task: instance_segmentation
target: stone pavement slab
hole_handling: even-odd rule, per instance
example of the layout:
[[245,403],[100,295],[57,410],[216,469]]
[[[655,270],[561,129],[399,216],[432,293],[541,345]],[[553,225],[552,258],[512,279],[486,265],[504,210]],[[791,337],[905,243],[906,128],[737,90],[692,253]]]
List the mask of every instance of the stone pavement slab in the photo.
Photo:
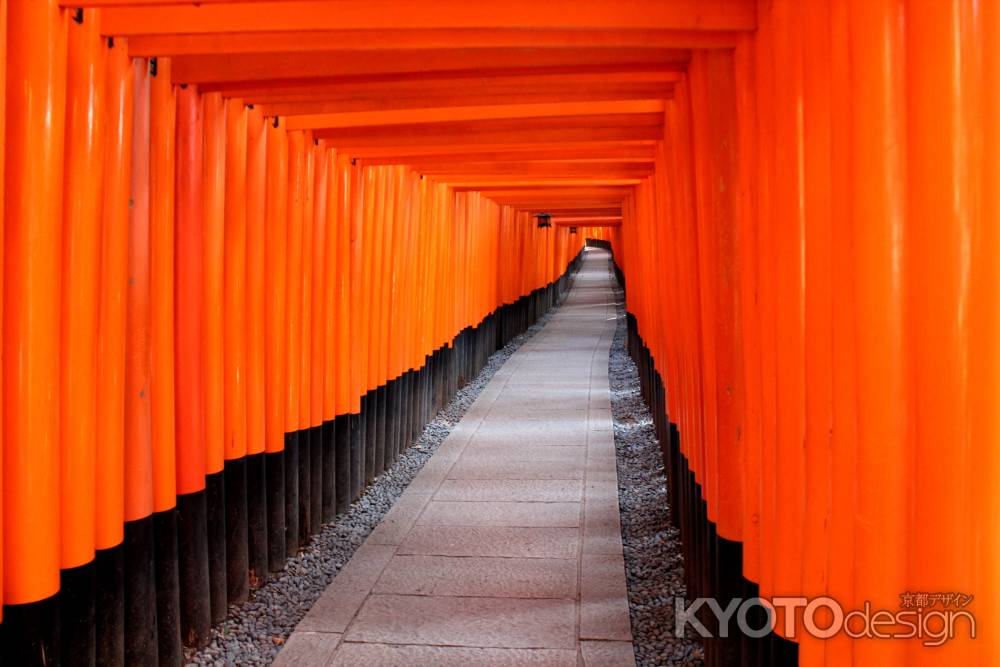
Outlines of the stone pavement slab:
[[488,479],[484,480],[446,479],[439,486],[433,499],[445,501],[494,501],[517,502],[582,502],[583,488],[579,480],[504,480]]
[[[377,666],[382,667],[412,667],[416,665],[432,665],[436,667],[468,667],[473,665],[481,667],[577,667],[577,651],[561,649],[509,649],[375,644],[369,643],[348,643],[343,646],[332,663],[333,667]],[[601,663],[588,663],[596,666]]]
[[412,483],[294,631],[275,664],[287,665],[384,666],[611,667],[634,665],[617,493],[617,478],[607,366],[616,317],[607,252],[589,249],[569,294],[547,325],[507,360]]
[[375,593],[411,595],[530,598],[574,598],[577,593],[578,564],[576,559],[517,558],[511,557],[470,557],[399,555],[392,559],[374,589]]
[[345,635],[345,640],[358,642],[510,648],[576,648],[576,609],[573,599],[533,599],[372,594],[367,600]]
[[580,503],[549,503],[480,501],[470,502],[431,501],[418,520],[418,525],[473,526],[563,527],[576,527],[580,525]]
[[512,558],[547,558],[576,559],[580,553],[582,531],[578,528],[483,527],[479,526],[415,526],[396,551],[400,554],[415,554],[461,556],[488,556]]

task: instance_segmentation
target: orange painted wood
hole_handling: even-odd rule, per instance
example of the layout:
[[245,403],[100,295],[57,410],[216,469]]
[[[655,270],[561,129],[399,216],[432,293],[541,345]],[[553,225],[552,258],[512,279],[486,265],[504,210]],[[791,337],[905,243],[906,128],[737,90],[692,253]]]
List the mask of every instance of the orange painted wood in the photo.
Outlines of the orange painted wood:
[[594,162],[651,163],[654,159],[654,149],[652,145],[606,144],[595,144],[591,146],[571,146],[567,147],[536,145],[500,147],[472,152],[460,145],[457,151],[449,153],[423,152],[404,153],[397,156],[378,156],[359,158],[361,164],[400,163],[405,162],[417,169],[426,165],[445,165],[459,163],[475,163],[498,164],[514,162],[524,165],[538,163],[581,163]]
[[266,119],[255,109],[247,112],[246,243],[246,264],[247,338],[246,342],[247,362],[247,454],[252,455],[265,451],[266,416],[266,312],[267,242],[267,146]]
[[[445,156],[470,154],[495,154],[499,152],[506,154],[515,154],[536,151],[543,156],[549,151],[575,150],[588,151],[592,155],[604,154],[603,151],[614,148],[654,150],[655,140],[627,140],[621,141],[603,140],[593,141],[546,141],[535,143],[482,144],[473,146],[451,143],[429,144],[421,146],[395,146],[360,148],[354,147],[351,154],[363,163],[369,162],[374,163],[387,162],[392,163],[407,162],[412,156],[433,155]],[[614,157],[614,153],[609,153],[607,157]]]
[[338,416],[337,403],[338,382],[341,365],[348,362],[338,360],[340,328],[338,305],[340,283],[343,267],[340,260],[340,219],[339,198],[340,174],[338,170],[338,156],[335,150],[331,149],[324,153],[325,169],[325,222],[326,226],[323,263],[324,275],[322,295],[323,321],[320,343],[323,347],[324,371],[322,415],[325,422]]
[[445,0],[420,6],[396,3],[385,0],[345,0],[334,4],[313,0],[299,0],[273,5],[264,2],[206,3],[202,6],[147,6],[108,8],[103,21],[103,28],[107,33],[119,35],[181,33],[278,31],[332,29],[382,29],[400,27],[415,29],[459,28],[553,28],[576,29],[599,28],[661,28],[708,30],[752,30],[756,24],[755,4],[747,0],[655,0],[635,6],[623,6],[619,0],[578,0],[572,4],[572,11],[559,4],[541,4],[523,0],[510,1],[501,15],[489,7],[456,0]]
[[504,28],[450,28],[419,30],[403,27],[386,29],[350,29],[271,31],[255,34],[242,32],[188,33],[148,35],[136,35],[129,40],[129,53],[137,57],[252,53],[317,52],[347,49],[354,51],[376,51],[396,49],[569,47],[620,48],[729,48],[734,46],[738,33],[733,31],[654,29],[597,29],[575,30]]
[[625,141],[656,139],[662,132],[659,114],[612,115],[593,117],[581,116],[536,120],[498,120],[473,123],[437,123],[341,129],[324,129],[316,131],[316,137],[327,139],[349,151],[358,148],[438,145],[450,141],[459,141],[468,145],[555,142]]
[[328,151],[325,143],[320,143],[313,148],[315,153],[313,197],[312,274],[312,293],[310,307],[312,311],[311,354],[311,364],[312,368],[311,387],[310,426],[321,426],[325,418],[325,389],[327,381],[328,369],[326,359],[326,276],[329,268],[326,264],[326,258],[328,226]]
[[288,122],[290,129],[316,129],[463,121],[505,118],[539,118],[557,116],[616,114],[645,114],[660,113],[664,110],[661,100],[631,100],[600,102],[563,102],[540,104],[515,104],[436,108],[418,108],[396,111],[380,111],[347,113],[307,114],[290,117]]
[[104,45],[98,34],[94,12],[86,12],[83,24],[74,24],[69,32],[67,53],[65,174],[63,179],[62,276],[59,407],[61,499],[61,567],[78,567],[93,559],[96,528],[97,407],[94,387],[97,383],[98,363],[97,346],[100,288],[100,270],[106,113],[104,108],[105,86]]
[[306,193],[306,150],[304,132],[288,132],[288,167],[286,297],[285,325],[286,329],[286,384],[285,432],[294,432],[300,429],[301,377],[302,363],[302,271],[304,212]]
[[473,84],[454,89],[444,88],[422,91],[402,90],[374,91],[346,96],[343,92],[307,87],[305,92],[294,92],[282,94],[271,94],[261,91],[254,94],[253,98],[262,101],[261,110],[270,115],[339,114],[344,113],[387,112],[428,108],[443,109],[495,105],[508,105],[513,97],[523,104],[573,103],[669,99],[672,95],[672,88],[667,86],[643,84],[570,84],[556,83],[495,86],[480,91],[480,86]]
[[43,2],[7,6],[6,96],[3,297],[4,418],[3,422],[4,602],[9,604],[31,602],[45,598],[58,591],[60,558],[59,525],[59,323],[61,276],[61,233],[63,218],[63,187],[67,44],[63,19],[55,3]]
[[[841,271],[834,273],[838,287],[832,291],[832,389],[833,393],[830,497],[837,500],[831,503],[830,516],[827,591],[833,597],[856,608],[860,599],[855,589],[855,533],[854,520],[856,509],[855,485],[857,465],[857,339],[854,334],[855,288],[851,272]],[[847,59],[849,19],[847,6],[837,5],[830,8],[830,39],[832,54],[830,70],[831,128],[831,216],[834,221],[846,218],[850,210],[850,199],[840,194],[848,192],[851,182],[850,101],[850,74]],[[853,250],[852,238],[846,234],[833,233],[830,252],[833,266],[850,266]],[[854,644],[848,637],[838,636],[827,641],[824,658],[831,664],[851,660]]]
[[[0,55],[0,186],[5,183],[5,174],[4,170],[6,161],[5,157],[6,149],[5,131],[6,123],[6,84],[7,58],[5,48]],[[6,45],[7,35],[7,0],[0,0],[0,33]],[[0,254],[0,313],[3,313],[3,263],[2,254]],[[3,550],[0,548],[0,600],[3,600]],[[2,410],[0,410],[0,467],[2,467],[3,440],[3,421]],[[2,539],[3,495],[0,490],[0,539]],[[3,389],[2,368],[0,366],[0,404],[2,404]],[[0,206],[0,229],[3,229],[4,211],[4,206]],[[0,605],[0,620],[2,620],[2,605]],[[0,482],[2,482],[2,472],[0,472]]]
[[222,326],[223,336],[224,453],[226,461],[244,457],[247,452],[247,262],[247,110],[242,101],[234,98],[226,101],[225,110],[226,143],[225,160],[224,225],[224,247],[223,256],[224,274]]
[[451,72],[457,62],[470,69],[555,67],[608,66],[637,65],[682,70],[690,54],[684,49],[615,49],[559,48],[495,49],[471,48],[410,51],[396,50],[366,52],[330,51],[307,53],[243,54],[236,58],[225,54],[197,56],[176,56],[174,78],[179,83],[258,85],[262,82],[276,83],[323,77],[408,73],[411,78],[420,79],[424,73]]
[[319,370],[312,364],[313,304],[313,282],[315,195],[316,149],[311,132],[306,131],[303,138],[305,150],[304,155],[302,218],[300,265],[297,270],[300,287],[300,318],[297,325],[300,329],[299,369],[300,397],[298,423],[301,430],[312,426],[312,378]]
[[266,341],[265,362],[266,387],[265,392],[265,449],[269,454],[283,451],[286,426],[288,355],[286,347],[288,333],[287,310],[287,249],[288,237],[289,149],[287,132],[280,123],[266,122],[266,152],[265,233],[265,337]]
[[170,79],[170,59],[158,59],[155,76],[150,77],[150,214],[150,329],[149,350],[151,358],[150,376],[154,512],[168,511],[176,505],[177,486],[176,481],[175,331],[175,163],[176,102],[174,87]]
[[[832,509],[827,483],[832,477],[831,457],[834,399],[833,372],[833,312],[832,295],[837,283],[833,271],[833,237],[835,230],[830,185],[832,181],[832,127],[829,58],[829,7],[803,6],[798,18],[803,28],[803,95],[807,101],[804,106],[805,177],[799,188],[805,199],[803,238],[807,260],[803,273],[805,280],[804,380],[806,384],[804,411],[805,433],[805,493],[802,564],[800,589],[808,596],[827,595],[829,540]],[[803,634],[799,639],[801,665],[823,665],[827,642]]]
[[[996,302],[996,293],[1000,283],[991,275],[997,271],[997,264],[991,260],[990,248],[996,248],[998,227],[990,223],[1000,212],[1000,189],[983,186],[982,197],[970,217],[973,254],[970,261],[969,356],[980,361],[970,367],[970,380],[968,434],[969,442],[991,443],[1000,438],[1000,425],[988,408],[1000,387],[998,349],[995,343],[998,326],[997,310],[987,306]],[[1000,60],[997,47],[1000,34],[1000,6],[984,6],[981,30],[976,31],[982,55],[981,92],[978,123],[982,130],[983,150],[974,163],[983,184],[995,182],[1000,171],[997,149],[1000,144],[1000,86]],[[976,586],[991,591],[997,590],[998,572],[988,564],[996,561],[1000,543],[991,527],[996,525],[997,509],[994,471],[998,469],[997,449],[988,445],[980,449],[979,456],[966,461],[966,474],[971,477],[970,500],[979,508],[971,517],[970,536],[982,540],[981,563],[976,572]],[[976,659],[987,663],[1000,661],[1000,639],[992,638],[977,647]],[[985,627],[995,627],[998,620],[997,610],[988,605],[977,610],[977,621]]]
[[153,467],[150,380],[150,207],[149,189],[150,151],[150,80],[148,60],[132,60],[133,83],[133,129],[128,236],[128,280],[126,292],[125,421],[125,521],[132,521],[149,517],[153,510]]
[[[890,77],[889,72],[902,71],[904,38],[901,28],[902,3],[889,1],[851,4],[851,53],[864,53],[870,66],[852,72],[852,94],[865,96],[870,104],[852,107],[851,184],[855,193],[852,203],[856,321],[856,332],[865,331],[864,343],[857,345],[858,423],[855,534],[855,589],[876,605],[897,605],[899,592],[907,588],[906,572],[896,564],[905,562],[910,545],[905,523],[896,520],[907,513],[908,470],[899,463],[906,458],[906,445],[913,437],[908,405],[909,364],[904,327],[904,266],[898,261],[905,218],[905,157],[898,152],[874,151],[872,140],[904,143],[904,126],[898,122],[905,102],[903,80]],[[856,643],[855,659],[870,664],[905,665],[905,647],[896,642]]]
[[203,196],[203,302],[204,312],[202,321],[204,350],[203,354],[205,403],[205,447],[206,457],[205,474],[215,474],[224,468],[225,415],[223,342],[224,338],[224,271],[226,160],[226,110],[224,101],[218,93],[204,93],[202,97],[202,114],[204,131]]
[[501,163],[497,164],[481,163],[461,163],[440,165],[416,164],[412,166],[425,175],[450,182],[455,182],[476,178],[492,178],[505,177],[512,180],[524,179],[529,177],[546,178],[591,178],[595,179],[632,178],[640,178],[652,174],[652,164],[605,162],[592,161],[581,163],[574,162],[556,163]]
[[125,43],[121,40],[106,52],[106,94],[107,124],[102,211],[103,223],[98,331],[97,424],[97,439],[102,448],[101,463],[96,466],[95,492],[96,531],[95,548],[106,549],[120,544],[123,537],[124,507],[124,405],[125,351],[129,192],[132,152],[132,133],[133,77]]
[[576,64],[569,65],[446,69],[422,72],[418,79],[410,71],[355,74],[246,82],[214,82],[203,87],[239,96],[255,102],[355,99],[359,97],[379,99],[412,96],[454,95],[458,93],[497,93],[538,92],[546,86],[578,86],[582,89],[615,89],[626,86],[661,87],[666,92],[683,78],[682,67],[676,64]]
[[367,390],[363,364],[365,359],[362,334],[364,325],[361,315],[364,311],[364,294],[362,290],[364,275],[364,259],[363,246],[365,229],[361,206],[363,192],[362,188],[363,170],[352,166],[347,172],[350,195],[349,251],[350,255],[350,294],[349,325],[350,339],[357,342],[351,352],[357,356],[358,362],[350,364],[350,414],[360,414],[360,398]]
[[338,154],[336,167],[337,173],[336,203],[337,215],[337,275],[338,279],[336,289],[337,315],[337,349],[335,355],[337,362],[337,386],[336,415],[354,413],[352,402],[353,394],[351,353],[352,313],[352,288],[354,277],[352,253],[352,209],[350,197],[353,191],[352,178],[353,169],[347,155]]
[[195,493],[205,488],[206,443],[205,380],[203,364],[204,352],[202,333],[204,306],[203,277],[203,179],[204,131],[201,100],[195,87],[177,90],[176,185],[176,263],[175,267],[176,291],[175,344],[176,360],[176,450],[177,490],[179,494]]
[[[971,274],[969,239],[976,219],[968,204],[982,196],[976,162],[982,134],[978,112],[982,97],[982,45],[976,8],[956,3],[906,8],[906,175],[906,235],[895,251],[903,253],[906,274],[903,334],[909,341],[911,372],[906,379],[913,422],[912,439],[904,444],[915,461],[908,484],[918,491],[909,498],[909,521],[903,526],[910,545],[922,545],[908,550],[907,585],[920,590],[973,590],[977,580],[967,566],[980,549],[968,520],[978,509],[966,491],[956,492],[956,485],[945,481],[965,478],[978,444],[966,439],[969,403],[966,393],[970,366],[979,362],[970,357],[968,320],[963,313],[968,299]],[[921,646],[909,646],[908,664],[917,665],[974,663],[978,641],[961,635],[933,655]],[[935,94],[920,73],[952,81],[948,89]],[[941,26],[948,26],[947,35],[941,35]]]

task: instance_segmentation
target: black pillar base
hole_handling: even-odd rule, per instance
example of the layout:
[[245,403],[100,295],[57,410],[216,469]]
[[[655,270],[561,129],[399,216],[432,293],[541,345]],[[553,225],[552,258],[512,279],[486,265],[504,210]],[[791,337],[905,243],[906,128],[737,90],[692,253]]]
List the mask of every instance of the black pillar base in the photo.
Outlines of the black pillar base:
[[180,667],[184,659],[181,638],[180,609],[180,591],[178,565],[177,511],[175,507],[164,511],[154,513],[153,518],[155,549],[154,558],[156,585],[156,602],[158,649],[158,663],[160,667]]
[[268,539],[266,455],[262,452],[246,456],[246,486],[249,584],[251,589],[256,589],[266,583],[268,576]]
[[360,497],[363,488],[364,470],[365,439],[366,431],[365,425],[366,417],[366,397],[362,397],[361,412],[350,415],[349,425],[350,461],[350,503]]
[[299,431],[285,433],[284,467],[285,477],[285,495],[284,499],[285,519],[285,552],[287,558],[295,557],[299,548],[299,494],[300,490],[299,455]]
[[177,499],[178,568],[180,596],[180,625],[182,642],[186,645],[200,648],[206,646],[210,640],[211,618],[209,581],[207,511],[205,490],[179,495]]
[[35,666],[58,665],[61,659],[60,646],[60,604],[58,594],[31,603],[3,605],[3,622],[0,626],[0,636],[2,640],[4,664],[31,667]]
[[321,512],[322,523],[332,522],[335,517],[336,511],[337,472],[336,463],[336,418],[324,422],[321,428],[322,473]]
[[96,563],[92,561],[78,567],[62,570],[60,574],[60,589],[57,597],[59,606],[60,656],[63,665],[84,666],[95,665],[96,661]]
[[336,486],[335,493],[336,505],[335,510],[338,515],[347,511],[351,501],[352,479],[352,463],[351,438],[352,424],[356,423],[358,415],[354,414],[345,414],[337,417],[334,426],[336,473]]
[[285,483],[286,479],[285,464],[285,450],[274,452],[268,452],[264,454],[265,459],[267,532],[267,563],[269,572],[279,572],[284,569],[287,557],[286,550],[286,528]]
[[322,528],[323,518],[323,487],[324,483],[323,468],[323,424],[318,424],[308,429],[310,441],[309,478],[310,485],[309,504],[309,535],[317,535]]
[[375,466],[378,443],[378,420],[379,414],[377,390],[369,390],[366,395],[367,400],[362,410],[365,416],[365,439],[364,458],[363,483],[358,495],[373,481],[377,473]]
[[371,473],[365,479],[370,484],[375,478],[383,473],[386,468],[389,457],[387,451],[387,437],[388,429],[387,419],[386,386],[381,384],[374,392],[375,420],[375,442]]
[[213,624],[218,623],[225,619],[228,605],[227,592],[226,541],[225,491],[224,471],[206,475],[206,499],[208,538],[208,553],[211,620]]
[[248,598],[249,588],[248,570],[249,566],[248,548],[247,503],[246,483],[247,477],[245,457],[225,461],[224,473],[225,481],[227,593],[228,604],[241,604]]
[[125,620],[125,663],[129,665],[142,665],[157,664],[158,658],[155,569],[154,564],[154,529],[152,515],[141,519],[126,522],[124,526]]
[[298,548],[307,546],[311,533],[312,522],[311,517],[312,504],[311,499],[312,484],[311,479],[312,470],[311,466],[312,456],[312,429],[307,427],[297,431],[298,491]]
[[[95,556],[96,576],[95,619],[96,649],[96,663],[103,666],[118,667],[124,665],[124,545],[120,544],[114,547],[97,551]],[[6,628],[9,618],[5,612],[5,621],[1,627]]]

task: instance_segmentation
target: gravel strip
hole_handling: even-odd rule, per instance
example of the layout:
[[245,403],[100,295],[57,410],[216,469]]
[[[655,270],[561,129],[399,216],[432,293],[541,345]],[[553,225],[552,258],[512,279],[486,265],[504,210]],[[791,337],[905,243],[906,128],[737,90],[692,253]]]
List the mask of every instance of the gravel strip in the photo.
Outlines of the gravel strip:
[[221,667],[270,664],[289,635],[343,566],[381,520],[486,386],[494,374],[519,347],[544,327],[554,312],[554,307],[524,333],[514,338],[502,349],[493,354],[477,377],[459,390],[454,398],[426,427],[414,444],[352,504],[347,513],[324,527],[319,536],[314,536],[309,545],[288,561],[285,570],[252,594],[246,604],[230,607],[228,618],[212,631],[212,640],[206,648],[188,656],[188,664]]
[[619,499],[630,611],[637,667],[661,667],[665,665],[704,665],[703,648],[697,639],[674,637],[674,597],[686,597],[679,532],[670,524],[666,484],[660,447],[655,435],[651,413],[642,399],[637,369],[626,349],[626,323],[622,292],[617,289],[618,319],[610,356],[609,373],[619,484]]

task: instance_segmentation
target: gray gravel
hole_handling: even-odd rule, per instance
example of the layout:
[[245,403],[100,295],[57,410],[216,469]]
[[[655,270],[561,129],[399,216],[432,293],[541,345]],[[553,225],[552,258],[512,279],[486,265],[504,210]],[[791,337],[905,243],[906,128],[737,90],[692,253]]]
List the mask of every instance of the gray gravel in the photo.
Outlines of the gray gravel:
[[666,484],[659,444],[655,436],[651,413],[642,399],[637,369],[627,352],[625,315],[621,290],[615,292],[618,305],[618,320],[610,354],[609,373],[619,484],[619,499],[627,583],[637,667],[660,667],[666,665],[703,665],[704,660],[702,647],[698,639],[674,637],[674,597],[686,597],[679,533],[670,523]]
[[270,664],[289,635],[340,570],[348,561],[472,404],[494,374],[516,349],[538,332],[553,315],[551,310],[524,333],[510,341],[503,349],[493,354],[477,377],[458,391],[455,397],[426,427],[414,444],[352,504],[347,513],[329,525],[293,558],[289,559],[285,570],[252,594],[246,604],[230,607],[228,618],[213,630],[211,643],[202,650],[187,656],[189,665],[221,667]]

